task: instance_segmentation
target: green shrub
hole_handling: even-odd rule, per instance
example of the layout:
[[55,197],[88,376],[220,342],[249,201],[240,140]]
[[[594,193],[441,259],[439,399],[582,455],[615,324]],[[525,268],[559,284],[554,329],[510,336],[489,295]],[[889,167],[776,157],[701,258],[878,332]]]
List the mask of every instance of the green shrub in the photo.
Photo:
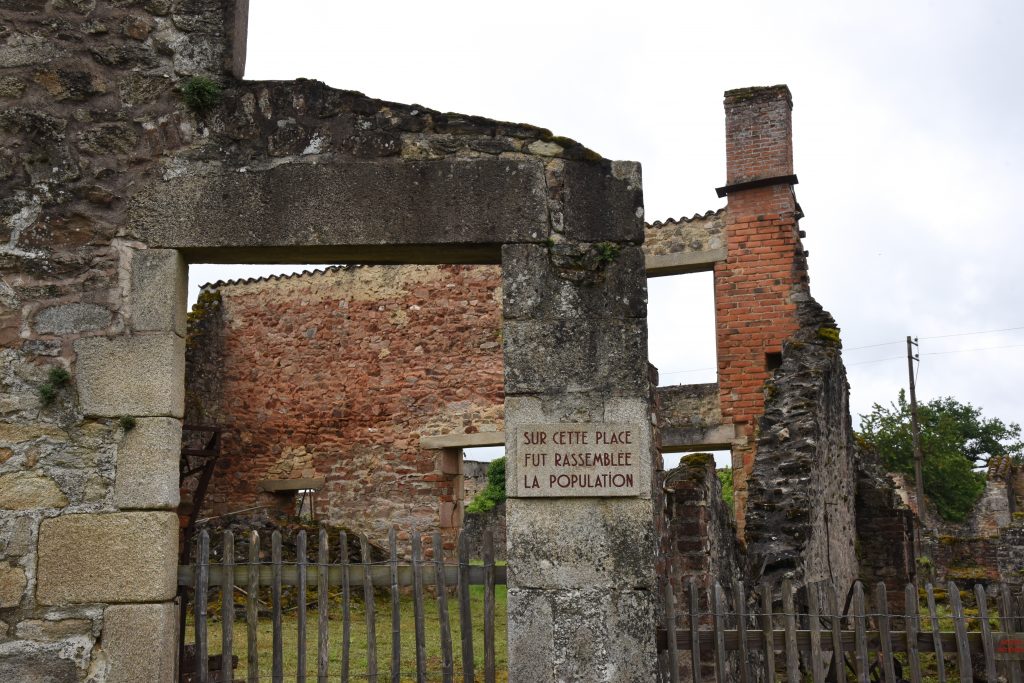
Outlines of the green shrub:
[[496,459],[489,464],[487,472],[487,485],[466,507],[466,513],[478,513],[487,512],[506,499],[506,486],[505,482],[506,476],[506,457]]

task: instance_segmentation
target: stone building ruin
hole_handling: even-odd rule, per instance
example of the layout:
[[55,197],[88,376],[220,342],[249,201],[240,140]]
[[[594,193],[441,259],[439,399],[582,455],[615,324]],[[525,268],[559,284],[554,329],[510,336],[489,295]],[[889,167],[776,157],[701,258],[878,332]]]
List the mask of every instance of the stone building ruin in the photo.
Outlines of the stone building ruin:
[[[0,676],[0,680],[169,681],[173,678],[180,459],[184,416],[237,422],[224,448],[251,449],[250,472],[229,459],[211,491],[210,506],[283,497],[260,484],[323,478],[322,515],[368,513],[365,531],[379,534],[382,517],[413,527],[459,525],[459,448],[508,441],[509,665],[519,680],[653,681],[660,580],[740,574],[751,580],[832,578],[842,588],[859,576],[898,583],[915,571],[906,516],[890,483],[852,443],[839,329],[809,295],[794,184],[789,90],[781,86],[730,91],[726,96],[728,206],[702,215],[644,225],[639,164],[609,160],[545,129],[378,100],[311,81],[243,81],[247,3],[243,0],[153,0],[102,4],[30,0],[0,5],[0,216]],[[718,384],[656,388],[646,355],[646,277],[702,270],[714,272]],[[524,432],[566,427],[629,432],[631,489],[619,496],[535,496],[518,482]],[[202,328],[187,350],[186,284],[188,263],[326,263],[342,264],[325,274],[217,286],[192,322]],[[737,496],[735,527],[720,502],[712,464],[698,456],[664,474],[661,452],[731,448]],[[197,76],[220,84],[221,102],[208,110],[182,96],[184,85]],[[440,322],[429,309],[450,283],[464,306]],[[885,560],[855,556],[853,539],[885,537]],[[354,383],[341,406],[323,402],[323,387],[347,376]],[[348,332],[349,365],[315,345]],[[573,640],[580,633],[618,646],[580,653]],[[284,332],[297,333],[311,354],[288,358]],[[267,397],[263,375],[269,367],[290,389]],[[448,376],[417,356],[448,352]],[[230,320],[244,313],[247,331],[236,338]],[[363,449],[346,463],[336,456],[340,447]],[[417,341],[408,325],[435,330]],[[381,456],[384,444],[399,454],[396,463]],[[186,358],[194,379],[185,391]],[[228,357],[253,353],[241,366]]]

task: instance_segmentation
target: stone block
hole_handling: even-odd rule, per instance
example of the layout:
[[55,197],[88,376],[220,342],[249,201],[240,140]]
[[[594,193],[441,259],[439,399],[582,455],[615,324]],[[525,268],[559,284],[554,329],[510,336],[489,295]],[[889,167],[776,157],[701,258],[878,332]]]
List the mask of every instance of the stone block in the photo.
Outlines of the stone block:
[[55,481],[40,473],[32,471],[17,471],[0,476],[0,509],[11,510],[21,510],[51,508],[64,508],[69,502]]
[[547,245],[509,244],[502,247],[502,267],[503,315],[505,319],[544,318],[642,318],[646,316],[647,294],[643,252],[639,246],[621,245],[613,259],[600,265],[593,277],[597,282],[574,282],[559,276],[558,268],[553,263]]
[[126,512],[128,513],[67,515],[44,520],[40,526],[37,577],[37,598],[40,604],[51,605],[106,602],[113,603],[166,601],[175,595],[178,536],[178,518],[173,512]]
[[38,648],[34,642],[30,645],[23,641],[12,641],[0,645],[0,680],[21,683],[78,683],[81,679],[74,660],[61,658],[56,650]]
[[509,661],[516,664],[514,671],[510,670],[510,681],[518,683],[554,683],[554,621],[551,595],[548,591],[513,588],[508,589],[508,633]]
[[564,234],[572,239],[590,242],[606,241],[642,243],[644,226],[643,202],[639,164],[628,162],[614,162],[610,164],[600,164],[578,161],[566,161],[564,171]]
[[119,605],[108,607],[104,612],[104,623],[101,644],[108,658],[110,666],[106,683],[131,683],[143,681],[155,683],[169,683],[173,681],[175,659],[176,617],[173,603]]
[[584,588],[579,590],[555,592],[553,596],[554,644],[554,678],[559,681],[591,681],[603,683],[627,683],[656,680],[655,604],[653,591],[627,589],[611,591]]
[[503,327],[505,359],[505,395],[528,394],[562,394],[576,392],[598,393],[607,396],[642,396],[648,393],[646,320],[612,318],[506,320]]
[[[311,260],[366,256],[406,259],[411,263],[436,261],[442,253],[452,262],[460,262],[460,249],[472,249],[464,258],[476,262],[498,262],[500,244],[508,242],[545,242],[549,230],[543,164],[537,160],[483,159],[379,163],[346,161],[329,164],[284,164],[262,171],[210,173],[185,173],[168,181],[157,182],[134,193],[129,219],[139,237],[154,247],[187,249],[190,259],[214,258],[220,248],[253,249],[252,258],[272,259],[283,257],[267,247],[286,248],[296,258],[302,248]],[[352,249],[388,245],[384,251]]]
[[510,586],[548,590],[573,589],[583,586],[610,589],[641,588],[654,589],[655,540],[653,530],[653,510],[651,500],[639,498],[619,499],[586,498],[582,499],[525,499],[511,498],[506,501],[506,518],[509,554]]
[[83,636],[87,637],[91,635],[92,629],[92,621],[88,619],[73,619],[56,620],[42,619],[31,619],[17,623],[15,634],[17,638],[41,641],[55,641],[73,637]]
[[109,309],[94,304],[80,303],[71,303],[46,308],[37,313],[34,320],[34,327],[37,333],[43,334],[64,335],[106,328],[111,323],[113,316]]
[[27,585],[27,580],[25,572],[21,567],[8,565],[10,564],[0,564],[0,608],[5,608],[17,606],[21,601]]
[[186,332],[187,270],[184,259],[177,250],[148,249],[133,252],[131,260],[130,318],[132,329],[136,331],[150,331],[173,332],[183,337]]
[[77,339],[74,346],[77,355],[75,374],[81,408],[86,415],[115,417],[121,415],[182,417],[184,405],[184,339],[172,333],[113,338],[97,337]]
[[175,509],[179,502],[179,465],[181,446],[181,421],[170,418],[139,418],[134,429],[125,434],[117,450],[117,469],[114,490],[114,504],[123,509]]

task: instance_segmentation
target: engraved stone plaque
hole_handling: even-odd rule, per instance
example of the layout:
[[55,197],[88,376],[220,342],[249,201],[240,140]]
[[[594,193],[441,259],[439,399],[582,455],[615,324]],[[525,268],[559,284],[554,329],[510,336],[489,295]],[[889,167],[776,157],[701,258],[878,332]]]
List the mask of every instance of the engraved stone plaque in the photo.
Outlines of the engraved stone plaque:
[[521,425],[516,434],[517,446],[515,451],[518,497],[589,497],[640,496],[640,468],[643,461],[639,450],[643,441],[639,436],[640,431],[635,425],[602,423],[563,423],[559,424],[533,424]]

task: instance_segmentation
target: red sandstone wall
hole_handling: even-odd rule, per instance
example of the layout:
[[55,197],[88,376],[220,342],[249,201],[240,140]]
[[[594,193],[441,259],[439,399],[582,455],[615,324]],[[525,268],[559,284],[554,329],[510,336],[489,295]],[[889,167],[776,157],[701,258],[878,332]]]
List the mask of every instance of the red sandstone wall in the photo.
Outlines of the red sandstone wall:
[[288,497],[261,492],[260,480],[319,476],[327,481],[316,502],[318,518],[368,533],[375,542],[385,539],[388,527],[432,529],[439,527],[439,503],[454,501],[460,477],[440,472],[439,452],[419,449],[420,435],[503,430],[503,369],[501,361],[500,273],[497,267],[378,266],[335,270],[320,274],[221,285],[223,362],[220,404],[214,411],[230,430],[224,437],[224,459],[213,480],[204,514],[218,514],[258,505],[288,507]]

